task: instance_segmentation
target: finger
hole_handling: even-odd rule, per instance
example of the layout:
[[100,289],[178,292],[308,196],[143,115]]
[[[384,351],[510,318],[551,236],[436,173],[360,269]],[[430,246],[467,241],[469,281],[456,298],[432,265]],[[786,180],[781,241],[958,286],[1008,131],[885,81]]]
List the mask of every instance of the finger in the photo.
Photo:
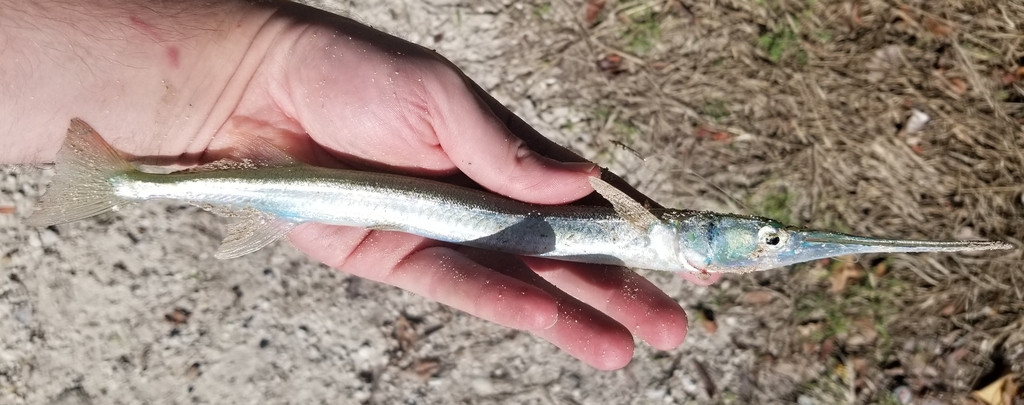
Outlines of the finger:
[[715,283],[721,278],[722,274],[715,272],[709,272],[705,275],[700,273],[684,272],[679,274],[680,277],[690,282],[699,286],[709,286]]
[[531,150],[523,140],[515,136],[479,97],[469,89],[458,72],[439,72],[436,87],[428,91],[435,99],[429,106],[435,132],[441,146],[456,166],[476,182],[493,191],[513,198],[533,203],[552,204],[564,203],[576,200],[592,192],[587,177],[599,174],[599,169],[591,163],[580,162],[564,163],[542,156]]
[[626,269],[615,266],[601,266],[536,258],[524,258],[524,262],[546,280],[583,302],[606,314],[628,328],[634,334],[656,349],[667,350],[675,348],[681,344],[686,336],[688,324],[686,314],[677,302],[643,277]]
[[558,304],[558,320],[552,327],[532,333],[550,342],[564,351],[593,367],[603,370],[612,370],[624,367],[632,359],[634,347],[633,337],[626,327],[602,312],[578,300],[545,280],[514,256],[498,254],[477,249],[459,248],[459,250],[477,262],[539,287],[553,296]]
[[615,370],[626,366],[632,358],[634,350],[634,344],[632,336],[627,329],[596,309],[581,304],[571,297],[559,293],[552,287],[551,293],[557,297],[559,313],[558,321],[549,328],[532,332],[538,336],[550,342],[567,353],[591,366],[601,370]]
[[[515,136],[523,140],[530,149],[541,155],[563,162],[585,162],[586,159],[543,136],[535,129],[495,99],[477,84],[467,77],[465,80],[476,95],[490,108],[493,113],[509,130]],[[661,208],[662,206],[637,190],[616,174],[606,171],[601,174],[601,178],[648,207]],[[600,197],[586,200],[585,204],[607,204]]]
[[478,264],[438,242],[407,234],[395,232],[369,231],[363,229],[315,224],[303,224],[288,235],[294,245],[314,258],[328,265],[361,277],[390,284],[487,320],[512,328],[535,331],[550,327],[556,322],[559,312],[555,299],[545,291],[516,279],[499,273]]

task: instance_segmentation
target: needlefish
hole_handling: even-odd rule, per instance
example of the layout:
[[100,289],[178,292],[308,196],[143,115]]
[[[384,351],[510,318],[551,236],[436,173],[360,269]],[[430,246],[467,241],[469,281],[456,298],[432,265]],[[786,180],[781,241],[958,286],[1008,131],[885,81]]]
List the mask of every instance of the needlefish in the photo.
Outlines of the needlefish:
[[994,241],[935,241],[879,238],[794,228],[768,218],[701,211],[670,209],[649,209],[597,177],[589,178],[594,189],[611,203],[611,207],[562,205],[548,206],[524,203],[483,191],[430,180],[390,174],[317,167],[303,164],[265,142],[241,140],[229,159],[186,170],[160,174],[141,170],[121,157],[97,132],[80,119],[73,119],[57,157],[53,181],[26,223],[39,227],[92,217],[131,202],[159,199],[180,200],[234,219],[214,257],[224,259],[238,257],[255,251],[281,238],[299,224],[310,222],[406,232],[441,241],[514,254],[663,271],[741,273],[764,270],[830,257],[863,253],[942,252],[1012,249],[1010,244]]

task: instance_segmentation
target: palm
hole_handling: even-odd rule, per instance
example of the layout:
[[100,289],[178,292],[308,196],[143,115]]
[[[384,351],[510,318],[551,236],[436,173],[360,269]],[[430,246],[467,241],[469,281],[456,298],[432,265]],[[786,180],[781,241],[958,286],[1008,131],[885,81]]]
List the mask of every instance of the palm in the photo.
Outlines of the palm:
[[[548,204],[570,202],[590,193],[584,172],[529,152],[522,138],[534,135],[520,125],[507,125],[513,116],[477,90],[453,68],[431,52],[346,20],[333,19],[302,31],[294,41],[276,43],[261,63],[222,132],[257,133],[305,162],[324,166],[351,166],[362,169],[435,176],[462,173],[489,190],[525,201]],[[290,234],[290,241],[299,249],[328,265],[359,276],[391,284],[506,326],[531,331],[595,367],[609,369],[625,366],[633,354],[632,333],[659,349],[675,348],[685,336],[686,318],[679,305],[646,280],[623,269],[490,254],[401,233],[305,223]],[[230,136],[217,136],[209,148],[229,147]],[[545,154],[564,157],[568,151],[550,149]]]

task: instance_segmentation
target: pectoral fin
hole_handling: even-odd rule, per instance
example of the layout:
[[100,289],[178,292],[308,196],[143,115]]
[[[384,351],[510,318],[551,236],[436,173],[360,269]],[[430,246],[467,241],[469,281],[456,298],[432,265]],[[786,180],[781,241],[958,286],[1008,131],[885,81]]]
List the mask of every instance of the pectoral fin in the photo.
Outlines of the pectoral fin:
[[632,226],[639,231],[646,234],[653,226],[662,222],[644,206],[610,184],[596,177],[589,177],[590,184],[599,194],[611,203],[615,211]]
[[227,259],[236,258],[256,251],[284,236],[299,224],[277,218],[272,215],[253,209],[236,209],[220,206],[213,206],[208,204],[194,203],[192,204],[217,215],[234,219],[227,227],[227,233],[214,256],[218,259]]

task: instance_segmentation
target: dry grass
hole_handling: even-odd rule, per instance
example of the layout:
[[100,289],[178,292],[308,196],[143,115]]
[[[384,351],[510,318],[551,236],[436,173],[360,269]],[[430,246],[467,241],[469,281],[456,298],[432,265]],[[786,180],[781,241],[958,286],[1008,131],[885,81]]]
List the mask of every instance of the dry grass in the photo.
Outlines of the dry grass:
[[[594,21],[586,21],[586,2],[579,0],[534,1],[524,12],[524,23],[534,32],[520,41],[526,75],[556,76],[562,85],[539,108],[567,107],[592,113],[573,130],[595,134],[594,155],[666,205],[739,211],[772,216],[796,225],[895,237],[999,239],[1021,246],[1024,228],[1024,77],[1016,75],[1024,62],[1024,6],[1020,2],[982,1],[648,0],[608,2]],[[907,385],[919,396],[963,400],[971,389],[1008,371],[1024,372],[1024,249],[1007,253],[868,257],[856,264],[869,272],[838,293],[829,292],[830,269],[823,263],[749,276],[735,291],[724,291],[718,311],[744,305],[744,291],[767,290],[785,298],[764,306],[764,338],[744,342],[764,352],[752,383],[759,400],[807,397],[860,402],[886,401],[895,386]],[[908,134],[902,129],[913,109],[926,113],[932,120],[919,132]],[[778,373],[778,364],[797,364],[798,374]],[[648,158],[644,162],[623,151],[625,146]]]

